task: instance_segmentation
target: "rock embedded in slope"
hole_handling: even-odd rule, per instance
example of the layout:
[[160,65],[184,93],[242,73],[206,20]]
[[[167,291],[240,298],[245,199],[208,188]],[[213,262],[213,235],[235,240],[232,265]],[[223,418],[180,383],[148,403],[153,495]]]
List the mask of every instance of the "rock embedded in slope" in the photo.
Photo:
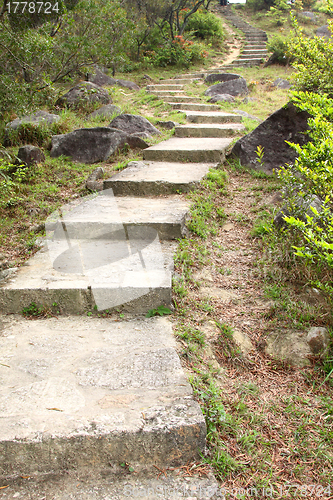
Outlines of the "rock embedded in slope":
[[291,87],[291,85],[289,81],[281,78],[278,78],[274,81],[273,86],[276,87],[284,89],[290,89]]
[[233,102],[235,101],[234,97],[229,94],[216,94],[210,98],[208,102],[213,103],[215,103],[219,101],[222,102]]
[[[302,146],[308,142],[309,138],[307,134],[308,126],[307,122],[310,117],[308,112],[299,110],[293,103],[289,102],[287,105],[275,112],[249,134],[243,137],[236,142],[231,151],[230,156],[235,157],[240,159],[242,165],[261,170],[270,173],[275,169],[286,164],[292,164],[298,154],[284,141],[296,142]],[[263,165],[258,164],[256,151],[258,146],[262,146],[264,151],[263,161]]]
[[92,119],[98,117],[103,117],[111,119],[115,114],[119,114],[121,113],[121,109],[117,106],[112,104],[107,104],[96,110],[87,116],[87,119]]
[[41,163],[45,161],[45,156],[42,150],[39,148],[33,145],[26,145],[21,147],[20,148],[17,155],[17,158],[19,162],[19,163],[23,163],[28,166],[35,164]]
[[151,124],[147,119],[143,117],[138,115],[126,114],[122,114],[113,119],[109,125],[109,127],[115,128],[123,131],[130,135],[135,134],[142,132],[146,132],[150,135],[160,135],[161,133],[158,129]]
[[49,126],[56,122],[60,120],[59,116],[55,114],[52,114],[42,110],[35,111],[35,113],[18,118],[6,124],[6,130],[10,129],[15,130],[25,124],[32,124],[37,126],[41,125],[45,126]]
[[105,161],[114,153],[122,147],[127,141],[127,134],[121,130],[107,127],[98,127],[94,128],[79,129],[67,134],[52,136],[52,142],[51,157],[56,157],[63,156],[70,157],[72,160],[84,163],[95,163],[101,161]]
[[241,75],[230,73],[214,73],[206,76],[205,80],[205,84],[206,83],[225,82],[241,78]]
[[213,96],[217,94],[229,94],[233,96],[246,95],[250,92],[249,91],[245,79],[241,77],[241,78],[234,79],[220,83],[214,85],[208,88],[205,93],[206,96]]
[[111,98],[107,91],[103,89],[99,86],[93,83],[89,82],[82,82],[71,89],[65,94],[59,98],[56,102],[56,106],[62,107],[66,107],[75,109],[77,108],[81,108],[88,104],[97,103],[104,104],[108,104],[112,102]]
[[328,37],[328,38],[332,37],[332,34],[330,30],[328,25],[324,25],[320,27],[316,30],[316,35],[319,37]]

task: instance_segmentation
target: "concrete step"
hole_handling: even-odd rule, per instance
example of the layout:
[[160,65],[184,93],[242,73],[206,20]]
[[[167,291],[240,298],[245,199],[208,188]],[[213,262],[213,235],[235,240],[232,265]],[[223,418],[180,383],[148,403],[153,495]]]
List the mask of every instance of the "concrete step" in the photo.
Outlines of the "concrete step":
[[148,91],[171,90],[169,91],[183,90],[184,85],[180,84],[156,84],[152,85],[147,85],[147,87],[146,87]]
[[267,49],[245,49],[240,53],[243,55],[245,55],[249,57],[256,56],[263,56],[267,55]]
[[208,124],[202,123],[200,124],[189,124],[177,126],[175,129],[175,136],[178,137],[231,137],[235,135],[245,129],[244,125],[236,123],[222,124]]
[[189,122],[194,123],[207,123],[211,124],[220,123],[241,123],[242,119],[240,115],[229,113],[221,111],[215,112],[208,112],[202,111],[204,112],[194,111],[186,111],[186,117]]
[[144,157],[144,160],[154,161],[181,162],[192,162],[196,163],[205,162],[219,163],[225,160],[225,152],[231,141],[231,139],[223,138],[203,138],[199,141],[195,138],[172,138],[156,145],[145,149],[143,153]]
[[206,104],[196,103],[187,103],[169,102],[170,106],[174,109],[184,110],[201,111],[207,111],[207,112],[211,111],[211,112],[220,110],[220,107],[217,105]]
[[[179,77],[187,81],[190,79],[197,80],[202,78],[205,76],[206,72],[196,72],[198,73],[183,74]],[[178,78],[177,76],[174,78]]]
[[194,80],[194,79],[190,77],[188,78],[182,78],[166,79],[161,81],[160,83],[163,84],[188,84],[193,82]]
[[167,90],[160,90],[156,91],[150,91],[149,93],[157,96],[162,99],[163,99],[166,97],[182,96],[186,96],[186,95],[185,91],[181,90],[177,91],[178,90],[173,91]]
[[135,161],[128,164],[127,168],[104,181],[104,189],[111,188],[116,196],[124,196],[128,195],[143,196],[174,194],[177,192],[188,192],[196,188],[210,169],[216,165],[213,163],[186,163],[148,162]]
[[33,302],[43,305],[51,310],[54,303],[58,303],[60,314],[83,314],[96,308],[100,311],[121,307],[131,312],[142,313],[163,303],[171,304],[171,278],[173,263],[170,252],[172,248],[171,243],[160,243],[160,239],[170,240],[180,238],[188,233],[185,225],[189,212],[189,202],[183,200],[178,196],[170,196],[166,198],[139,198],[127,196],[115,198],[104,191],[97,197],[91,198],[72,208],[63,208],[60,216],[56,214],[46,221],[46,244],[22,267],[4,275],[0,283],[0,313],[18,313]]
[[171,323],[165,318],[136,319],[121,321],[117,318],[75,317],[52,318],[30,321],[16,317],[1,317],[0,351],[2,388],[0,396],[0,469],[3,475],[28,475],[35,472],[54,472],[84,468],[110,468],[126,461],[134,467],[138,465],[163,467],[183,464],[200,458],[199,453],[204,451],[206,431],[204,417],[198,404],[193,398],[192,390],[184,374],[177,354]]
[[197,97],[194,97],[182,95],[181,96],[177,95],[174,95],[170,96],[158,96],[159,98],[164,100],[165,102],[172,103],[200,103],[201,101],[201,99]]
[[192,477],[184,476],[184,469],[172,467],[166,470],[165,475],[159,473],[155,466],[145,467],[136,467],[134,472],[130,473],[127,466],[113,465],[99,468],[90,467],[73,470],[60,471],[49,474],[38,473],[30,474],[28,479],[22,477],[22,473],[16,477],[10,475],[2,481],[7,487],[1,491],[1,500],[8,500],[20,499],[29,500],[132,500],[140,498],[140,500],[163,500],[167,499],[182,500],[193,498],[203,500],[220,498],[224,497],[225,488],[220,486],[212,473],[208,471],[208,477],[200,477],[194,473]]

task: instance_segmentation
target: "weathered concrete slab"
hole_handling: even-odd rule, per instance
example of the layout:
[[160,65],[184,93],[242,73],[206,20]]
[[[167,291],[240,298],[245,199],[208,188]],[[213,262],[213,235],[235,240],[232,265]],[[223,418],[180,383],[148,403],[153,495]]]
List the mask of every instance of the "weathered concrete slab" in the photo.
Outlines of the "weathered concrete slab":
[[71,238],[97,238],[108,239],[114,232],[131,227],[147,227],[155,229],[161,239],[166,240],[180,238],[186,234],[185,223],[189,210],[190,203],[177,196],[163,197],[137,198],[133,196],[115,197],[110,189],[111,194],[104,192],[77,206],[74,210],[62,214],[61,223],[66,225],[66,230]]
[[127,168],[104,181],[104,189],[112,188],[116,196],[132,195],[139,196],[145,196],[163,194],[173,194],[177,192],[187,192],[198,187],[199,182],[203,179],[211,167],[216,165],[212,163],[183,163],[151,162],[130,162]]
[[124,241],[82,241],[70,248],[64,249],[66,242],[58,242],[61,248],[52,255],[46,245],[25,264],[0,282],[0,313],[19,313],[33,302],[49,311],[57,311],[61,314],[84,314],[97,308],[99,311],[119,309],[135,313],[143,313],[162,304],[171,305],[171,281],[173,266],[172,255],[175,249],[172,243],[163,243],[162,248],[156,240],[144,246],[145,241],[140,241],[137,249],[133,248],[136,242],[132,242],[132,248]]
[[244,125],[235,123],[223,124],[207,124],[203,123],[201,124],[194,124],[180,125],[175,128],[175,137],[231,137],[245,129]]
[[201,101],[202,100],[198,97],[193,97],[181,95],[161,96],[157,96],[162,99],[166,102],[171,103],[200,103]]
[[157,84],[153,85],[147,85],[147,91],[153,91],[166,90],[175,91],[182,90],[184,86],[185,85],[179,84]]
[[194,138],[172,138],[168,140],[148,148],[144,150],[144,160],[157,161],[193,162],[197,163],[202,162],[222,162],[225,158],[225,152],[231,141],[231,139],[223,138],[203,138],[199,141]]
[[[209,477],[185,476],[180,468],[167,469],[163,475],[155,467],[147,467],[143,469],[135,467],[135,472],[131,473],[125,467],[110,466],[102,468],[85,468],[75,471],[67,470],[49,474],[35,473],[25,477],[9,477],[3,481],[7,487],[1,491],[1,498],[8,500],[18,499],[23,500],[131,500],[139,498],[143,500],[180,500],[189,499],[211,500],[224,499],[227,489],[220,486],[212,473],[207,470]],[[254,495],[253,489],[248,488],[250,495]]]
[[199,112],[201,111],[186,111],[186,117],[189,122],[194,123],[240,123],[242,119],[240,115],[219,111],[213,112],[205,111]]
[[208,104],[196,103],[184,103],[178,102],[180,103],[173,101],[175,102],[169,102],[170,106],[174,109],[186,110],[199,111],[206,111],[211,112],[220,110],[220,107],[217,105]]
[[138,464],[175,465],[199,458],[199,451],[205,447],[205,421],[198,404],[193,400],[192,391],[185,377],[176,351],[170,322],[164,318],[138,319],[123,322],[114,319],[67,317],[31,321],[18,318],[2,317],[1,321],[0,344],[0,370],[2,385],[0,397],[0,470],[2,475],[17,474],[23,475],[39,471],[45,472],[84,467],[108,467],[124,462]]

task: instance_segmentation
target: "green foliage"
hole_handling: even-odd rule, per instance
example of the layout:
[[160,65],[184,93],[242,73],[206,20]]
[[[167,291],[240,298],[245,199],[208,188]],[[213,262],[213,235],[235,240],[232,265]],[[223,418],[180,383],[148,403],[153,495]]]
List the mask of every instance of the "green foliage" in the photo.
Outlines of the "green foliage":
[[277,63],[281,65],[286,65],[291,62],[291,58],[289,53],[289,49],[288,40],[284,37],[280,35],[276,35],[270,39],[267,45],[267,50],[274,55],[274,63]]
[[43,124],[39,125],[32,123],[24,123],[15,129],[5,129],[3,142],[5,147],[15,146],[23,144],[30,144],[40,146],[46,146],[53,135],[63,134],[69,131],[67,124],[62,121],[53,123],[49,126]]
[[23,199],[20,195],[22,189],[22,185],[28,177],[28,168],[23,165],[16,165],[4,159],[0,159],[0,207],[3,208],[13,206],[23,201]]
[[191,63],[202,61],[207,57],[208,53],[201,44],[186,39],[180,35],[175,37],[173,41],[165,43],[147,54],[145,58],[145,61],[159,67],[165,67],[169,65],[173,65],[188,68]]
[[[303,32],[302,28],[298,25],[297,20],[293,17],[293,22],[295,31],[295,35],[288,42],[288,47],[290,55],[295,59],[293,65],[297,71],[295,77],[295,86],[297,90],[313,92],[325,93],[333,98],[333,38],[321,37],[316,36],[312,38],[306,37]],[[329,24],[331,32],[333,29],[332,20]]]
[[[284,218],[287,224],[298,237],[298,244],[294,245],[295,255],[305,260],[306,264],[315,268],[318,279],[314,279],[317,287],[325,291],[333,301],[333,289],[331,285],[333,274],[333,201],[332,197],[333,189],[333,100],[325,96],[301,92],[294,93],[293,100],[300,109],[309,111],[314,117],[308,120],[310,132],[311,141],[302,147],[297,144],[287,143],[299,153],[293,168],[283,166],[278,174],[285,186],[286,207],[291,215]],[[321,202],[321,207],[317,209],[310,204],[317,196]]]
[[155,309],[150,309],[146,315],[146,317],[152,317],[158,315],[160,316],[172,314],[172,311],[168,308],[166,306],[160,305],[162,306],[159,306]]
[[204,11],[198,11],[190,17],[185,29],[186,32],[190,32],[194,37],[202,40],[206,40],[214,42],[221,44],[225,38],[225,34],[220,20],[217,16],[210,12]]

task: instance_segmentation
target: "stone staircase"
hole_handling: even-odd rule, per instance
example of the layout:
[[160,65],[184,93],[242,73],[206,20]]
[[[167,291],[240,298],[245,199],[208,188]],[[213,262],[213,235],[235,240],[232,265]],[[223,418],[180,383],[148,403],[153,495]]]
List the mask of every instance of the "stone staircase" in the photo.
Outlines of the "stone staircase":
[[[0,287],[0,376],[3,384],[0,399],[0,472],[3,476],[76,469],[109,467],[124,462],[139,466],[156,466],[179,465],[198,459],[205,446],[205,420],[180,364],[170,321],[164,318],[144,318],[142,314],[161,305],[171,307],[171,285],[175,240],[186,236],[186,221],[189,216],[190,204],[183,194],[196,188],[209,170],[222,162],[232,137],[243,128],[240,115],[218,111],[219,107],[200,103],[198,98],[187,97],[183,86],[188,77],[149,86],[149,90],[186,114],[188,124],[175,127],[175,136],[145,150],[143,161],[131,162],[127,168],[104,181],[104,190],[97,195],[63,208],[46,222],[47,244],[23,266],[3,277]],[[28,322],[17,314],[33,302],[43,305],[46,311],[54,311],[53,317]],[[105,310],[131,313],[126,319],[117,316],[102,317]],[[84,498],[78,495],[63,498]]]
[[245,43],[240,56],[229,64],[222,67],[221,70],[233,70],[238,67],[255,66],[260,65],[267,55],[266,43],[268,38],[266,32],[252,26],[234,13],[229,6],[222,8],[220,8],[219,13],[223,15],[233,26],[243,32],[245,37]]

